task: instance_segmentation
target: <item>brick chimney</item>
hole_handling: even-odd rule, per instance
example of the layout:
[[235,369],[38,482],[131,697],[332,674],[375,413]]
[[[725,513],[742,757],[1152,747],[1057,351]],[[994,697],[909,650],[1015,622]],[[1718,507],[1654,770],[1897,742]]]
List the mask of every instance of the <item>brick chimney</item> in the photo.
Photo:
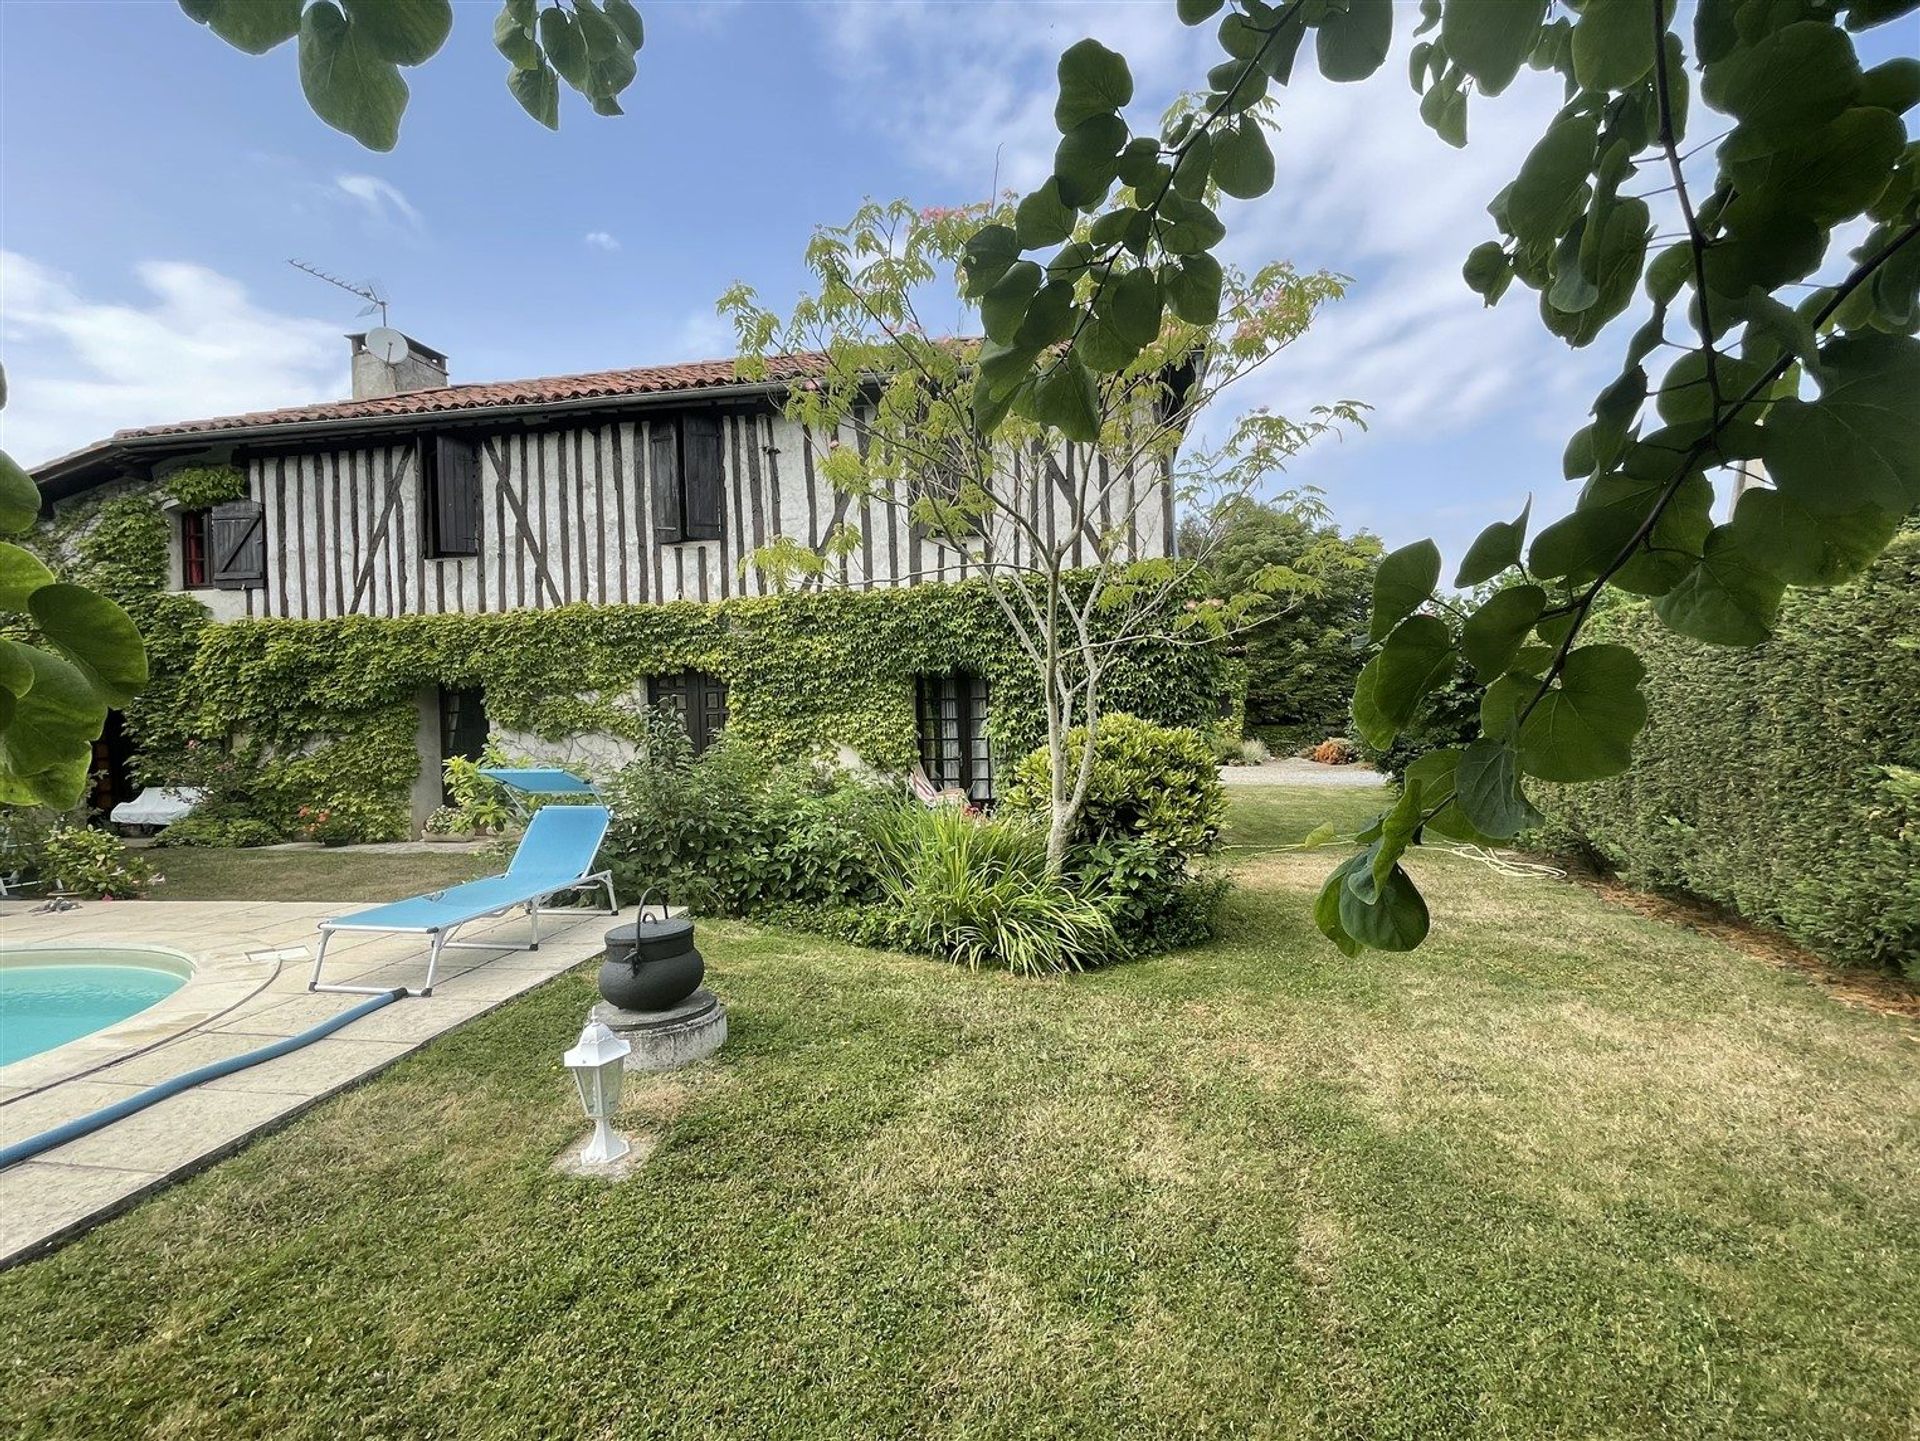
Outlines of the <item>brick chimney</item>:
[[367,349],[367,333],[349,334],[352,370],[352,398],[358,400],[445,387],[449,382],[446,356],[406,335],[407,353],[400,361],[391,364]]

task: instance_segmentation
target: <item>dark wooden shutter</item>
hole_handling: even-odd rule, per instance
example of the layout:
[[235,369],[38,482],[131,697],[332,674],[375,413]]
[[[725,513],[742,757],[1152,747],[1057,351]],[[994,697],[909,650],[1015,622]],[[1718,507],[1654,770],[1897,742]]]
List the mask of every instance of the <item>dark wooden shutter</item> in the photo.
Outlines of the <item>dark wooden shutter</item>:
[[692,414],[683,418],[683,488],[685,515],[685,535],[687,539],[720,539],[723,534],[724,506],[724,475],[720,420],[712,415]]
[[434,554],[438,556],[470,556],[478,553],[480,514],[480,474],[477,448],[467,440],[442,435],[434,438],[435,463],[430,472]]
[[727,722],[727,688],[724,682],[709,674],[698,672],[680,672],[648,678],[649,706],[670,709],[679,717],[696,756],[704,751]]
[[652,494],[652,510],[656,542],[664,544],[678,542],[684,539],[680,479],[679,426],[674,420],[656,420],[650,425],[648,480]]
[[717,736],[727,722],[727,688],[724,682],[710,675],[694,673],[690,677],[691,698],[694,704],[694,738],[696,750],[703,751]]
[[264,587],[266,576],[266,554],[263,504],[256,501],[228,502],[213,508],[209,521],[210,566],[212,585],[226,590]]

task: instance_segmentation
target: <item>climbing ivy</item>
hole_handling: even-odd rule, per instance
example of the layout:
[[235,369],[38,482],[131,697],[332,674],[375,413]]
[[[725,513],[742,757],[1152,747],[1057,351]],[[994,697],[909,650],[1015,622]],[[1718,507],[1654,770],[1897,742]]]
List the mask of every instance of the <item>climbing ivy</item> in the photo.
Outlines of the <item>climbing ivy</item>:
[[[1044,737],[1035,675],[981,581],[883,591],[825,591],[707,603],[566,607],[485,615],[237,621],[204,628],[178,700],[192,739],[242,748],[259,773],[255,787],[270,818],[350,789],[391,801],[397,809],[417,771],[415,695],[430,687],[482,688],[492,726],[556,741],[585,733],[641,740],[645,677],[685,670],[710,673],[728,684],[729,732],[772,754],[797,759],[849,748],[869,765],[898,773],[916,760],[914,684],[917,675],[965,668],[987,678],[991,688],[990,742],[999,757],[1023,756]],[[1239,682],[1237,663],[1215,648],[1147,641],[1123,651],[1107,679],[1113,707],[1170,725],[1207,726]],[[150,753],[144,770],[158,775],[167,761]]]
[[243,498],[248,493],[245,473],[232,465],[188,465],[175,470],[166,475],[162,483],[165,493],[183,507],[189,509],[202,509]]

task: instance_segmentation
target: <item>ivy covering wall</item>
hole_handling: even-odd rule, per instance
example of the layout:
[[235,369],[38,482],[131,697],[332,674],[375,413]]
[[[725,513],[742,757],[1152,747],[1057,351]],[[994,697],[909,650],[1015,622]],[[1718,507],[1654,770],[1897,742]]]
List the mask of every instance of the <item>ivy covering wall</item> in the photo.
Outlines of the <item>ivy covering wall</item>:
[[1790,592],[1774,639],[1752,650],[1709,647],[1666,630],[1643,606],[1623,610],[1596,626],[1624,639],[1647,660],[1650,719],[1631,770],[1618,778],[1576,787],[1539,789],[1552,834],[1590,849],[1637,885],[1678,889],[1728,906],[1750,919],[1776,926],[1835,961],[1896,967],[1920,977],[1920,533],[1903,533],[1862,580],[1831,592]]
[[[993,690],[989,734],[999,756],[1016,759],[1045,737],[1037,681],[981,581],[890,591],[833,591],[703,604],[568,607],[501,614],[228,622],[202,630],[182,696],[200,738],[237,740],[261,758],[268,807],[325,803],[346,792],[391,802],[397,827],[417,765],[415,696],[429,687],[483,688],[491,726],[557,741],[582,733],[640,739],[645,677],[685,670],[706,671],[728,684],[729,731],[776,756],[798,759],[847,747],[876,768],[903,772],[916,760],[914,681],[917,674],[965,668],[987,677]],[[1236,665],[1213,646],[1147,642],[1118,657],[1105,682],[1105,706],[1171,724],[1209,726],[1235,694]],[[141,764],[150,777],[164,769],[164,758],[147,753]]]
[[[353,807],[369,840],[404,835],[417,770],[418,694],[436,687],[483,689],[491,727],[555,740],[598,734],[639,741],[646,677],[688,670],[708,672],[728,683],[729,730],[778,757],[799,759],[847,747],[875,768],[902,772],[916,760],[914,681],[917,674],[965,668],[988,678],[993,692],[989,739],[1008,765],[1045,737],[1037,682],[983,581],[868,592],[834,590],[703,604],[563,607],[544,611],[311,621],[264,619],[216,623],[193,596],[168,591],[171,533],[162,502],[198,509],[244,493],[245,477],[230,466],[195,466],[153,482],[127,481],[75,498],[23,540],[57,571],[125,605],[147,641],[153,681],[125,712],[142,785],[198,784],[241,797],[240,813],[281,834],[293,833],[300,808]],[[1103,706],[1169,724],[1210,726],[1244,700],[1244,668],[1217,646],[1187,642],[1137,644],[1110,662]]]

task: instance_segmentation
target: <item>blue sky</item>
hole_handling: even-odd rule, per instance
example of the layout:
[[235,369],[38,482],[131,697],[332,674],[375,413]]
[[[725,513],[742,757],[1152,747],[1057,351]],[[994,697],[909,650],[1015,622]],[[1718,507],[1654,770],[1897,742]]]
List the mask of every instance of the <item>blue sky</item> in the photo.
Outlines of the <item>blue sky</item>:
[[[31,464],[127,426],[343,395],[356,302],[287,267],[293,255],[355,280],[377,276],[393,299],[393,323],[450,354],[455,380],[502,379],[727,354],[731,337],[712,300],[737,279],[783,306],[803,281],[798,257],[814,225],[842,222],[865,195],[950,205],[1039,179],[1052,151],[1053,60],[1082,34],[1097,35],[1133,60],[1140,124],[1217,59],[1207,33],[1181,30],[1168,0],[1128,3],[665,3],[642,1],[649,36],[624,119],[599,119],[569,94],[559,135],[538,127],[511,101],[489,36],[495,0],[461,3],[448,47],[409,77],[413,95],[396,152],[376,156],[318,122],[299,97],[293,44],[257,60],[229,49],[164,1],[7,0],[0,7],[0,332],[13,397],[1,421],[8,451]],[[1476,105],[1471,146],[1453,152],[1419,124],[1398,56],[1369,84],[1336,87],[1308,74],[1282,100],[1276,190],[1228,211],[1228,255],[1248,265],[1279,257],[1352,275],[1352,290],[1298,347],[1222,402],[1300,412],[1313,402],[1352,398],[1374,406],[1372,428],[1304,456],[1286,480],[1320,486],[1343,525],[1373,529],[1395,545],[1431,533],[1454,559],[1486,519],[1510,517],[1530,491],[1547,514],[1572,503],[1557,464],[1562,444],[1617,363],[1622,335],[1575,354],[1545,335],[1523,290],[1486,312],[1458,279],[1465,250],[1493,233],[1482,207],[1511,175],[1558,98],[1558,85],[1529,74],[1500,100]],[[1864,44],[1870,59],[1916,48],[1889,26]]]

